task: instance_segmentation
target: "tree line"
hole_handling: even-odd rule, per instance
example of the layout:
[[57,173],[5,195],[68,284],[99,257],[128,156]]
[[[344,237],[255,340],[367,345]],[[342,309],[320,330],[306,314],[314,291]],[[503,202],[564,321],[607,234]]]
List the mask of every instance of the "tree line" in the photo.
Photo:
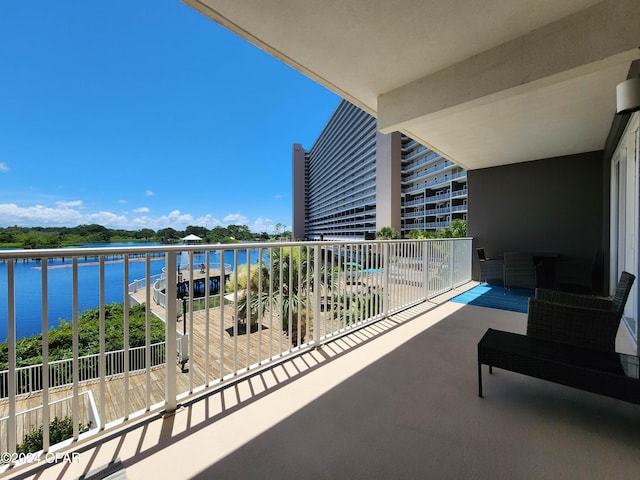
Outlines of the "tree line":
[[0,227],[0,247],[32,249],[41,248],[56,248],[91,243],[140,242],[154,242],[164,244],[180,243],[182,238],[191,234],[197,235],[207,243],[228,243],[258,241],[268,241],[274,239],[291,238],[291,232],[284,231],[282,224],[277,224],[274,234],[251,232],[247,225],[239,225],[217,226],[212,229],[199,226],[189,226],[184,230],[177,230],[169,227],[157,230],[146,228],[133,231],[121,229],[112,229],[96,224],[71,227],[22,227],[18,226]]

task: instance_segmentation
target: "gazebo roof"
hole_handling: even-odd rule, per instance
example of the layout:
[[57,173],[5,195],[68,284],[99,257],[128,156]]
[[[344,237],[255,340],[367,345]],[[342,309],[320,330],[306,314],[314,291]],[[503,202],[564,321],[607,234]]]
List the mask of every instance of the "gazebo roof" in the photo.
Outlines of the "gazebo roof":
[[192,242],[198,241],[202,241],[202,238],[194,234],[190,234],[182,238],[182,240],[187,242],[194,241]]

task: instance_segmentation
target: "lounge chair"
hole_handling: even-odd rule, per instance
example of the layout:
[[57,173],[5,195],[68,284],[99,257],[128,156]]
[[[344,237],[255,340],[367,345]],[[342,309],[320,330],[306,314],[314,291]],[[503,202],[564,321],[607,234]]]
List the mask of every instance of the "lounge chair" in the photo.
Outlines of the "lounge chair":
[[582,347],[609,351],[615,351],[615,342],[620,322],[628,296],[631,290],[635,276],[627,272],[622,272],[613,298],[595,297],[541,289],[536,289],[536,297],[529,300],[527,335]]

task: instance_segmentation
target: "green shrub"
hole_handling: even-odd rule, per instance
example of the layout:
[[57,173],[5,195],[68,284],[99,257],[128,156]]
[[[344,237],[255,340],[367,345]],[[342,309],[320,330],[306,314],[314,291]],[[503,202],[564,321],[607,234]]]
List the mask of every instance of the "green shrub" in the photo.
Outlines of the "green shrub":
[[[49,424],[49,439],[50,445],[54,445],[72,437],[73,435],[73,422],[70,417],[66,416],[62,418],[55,417]],[[23,443],[17,446],[16,453],[32,453],[37,452],[43,449],[43,428],[42,426],[37,429],[33,428],[31,432],[25,436]],[[91,423],[85,425],[79,424],[79,432],[84,433],[90,429]]]
[[[100,321],[98,308],[83,311],[78,320],[78,327],[79,357],[99,353],[99,329]],[[105,352],[124,349],[124,304],[113,303],[105,306]],[[65,320],[61,320],[57,328],[49,329],[49,361],[71,358],[73,349],[73,329],[72,322]],[[42,334],[21,339],[16,342],[17,367],[35,365],[42,363]],[[146,321],[146,314],[145,305],[141,304],[130,308],[129,313],[129,347],[133,348],[145,345]],[[151,344],[164,341],[165,331],[164,323],[152,315],[151,320]],[[8,366],[8,342],[0,343],[0,370],[6,370]]]
[[377,230],[376,235],[377,239],[384,240],[389,240],[396,239],[400,238],[400,234],[398,231],[391,227],[383,227],[378,231]]

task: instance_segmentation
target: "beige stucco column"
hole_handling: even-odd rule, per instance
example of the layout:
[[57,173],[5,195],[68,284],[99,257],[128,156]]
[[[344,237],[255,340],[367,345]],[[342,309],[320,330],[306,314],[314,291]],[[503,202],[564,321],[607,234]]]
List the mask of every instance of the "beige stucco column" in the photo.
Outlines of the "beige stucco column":
[[376,142],[376,230],[386,227],[391,227],[400,232],[401,226],[401,134],[397,132],[386,134],[377,131]]
[[292,231],[294,239],[305,239],[305,212],[306,206],[305,163],[305,152],[301,144],[294,144],[292,150],[292,207],[293,219]]

